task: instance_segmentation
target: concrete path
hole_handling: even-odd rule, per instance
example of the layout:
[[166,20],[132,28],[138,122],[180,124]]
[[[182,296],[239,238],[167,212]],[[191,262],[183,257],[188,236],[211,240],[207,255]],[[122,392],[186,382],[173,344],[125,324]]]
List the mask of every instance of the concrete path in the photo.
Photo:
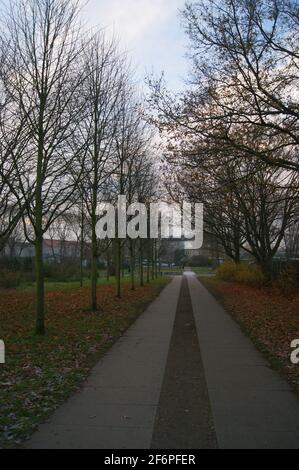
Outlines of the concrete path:
[[245,337],[240,328],[198,281],[195,276],[189,276],[188,279],[194,314],[212,409],[219,447],[223,449],[299,449],[299,401],[285,381],[274,371],[248,338]]
[[217,449],[217,440],[213,422],[209,398],[196,330],[187,278],[183,280],[173,332],[157,414],[152,441],[152,448],[161,449]]
[[101,361],[92,372],[84,387],[60,408],[48,423],[44,424],[28,443],[26,448],[75,449],[79,448],[118,449],[208,448],[239,449],[299,449],[299,401],[285,382],[274,372],[232,319],[198,281],[194,274],[186,272],[184,278],[176,277],[171,283]]
[[28,443],[27,448],[44,449],[141,449],[150,448],[155,417],[159,399],[176,312],[181,283],[181,278],[177,277],[172,282],[152,304],[93,370],[90,377],[81,390],[77,393],[58,410],[49,422],[41,426],[39,430]]

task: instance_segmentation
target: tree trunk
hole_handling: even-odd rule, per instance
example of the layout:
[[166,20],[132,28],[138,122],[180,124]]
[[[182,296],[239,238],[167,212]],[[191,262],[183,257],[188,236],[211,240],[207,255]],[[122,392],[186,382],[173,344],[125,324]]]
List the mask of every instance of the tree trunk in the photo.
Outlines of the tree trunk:
[[155,240],[154,247],[154,252],[155,268],[155,279],[158,279],[158,242],[159,241]]
[[84,250],[82,241],[81,240],[80,247],[80,286],[82,289],[83,285],[83,264]]
[[97,283],[98,279],[97,252],[97,242],[96,229],[94,219],[92,222],[92,248],[91,269],[91,308],[93,312],[97,311]]
[[43,201],[42,197],[43,181],[43,147],[44,143],[43,122],[43,117],[44,103],[42,103],[39,119],[39,132],[38,155],[36,179],[35,211],[35,231],[36,235],[35,246],[35,258],[36,280],[36,334],[41,335],[45,335],[44,290],[44,275],[43,252]]
[[117,298],[121,299],[121,256],[122,252],[121,247],[121,239],[116,239],[116,294]]
[[131,290],[135,291],[135,251],[134,242],[131,238],[129,242],[130,252],[130,264],[131,286]]
[[150,250],[151,242],[148,238],[147,243],[147,283],[150,283]]
[[83,269],[84,251],[84,215],[83,206],[82,204],[81,223],[81,227],[80,246],[80,286],[82,289],[83,285]]
[[109,283],[110,279],[110,258],[109,249],[108,247],[107,254],[107,280]]
[[159,276],[162,277],[162,267],[161,256],[159,256],[158,265],[159,263]]
[[270,284],[272,283],[274,277],[273,268],[273,259],[271,258],[267,258],[262,260],[261,260],[259,264],[265,277],[267,282]]
[[240,240],[240,236],[238,235],[234,243],[235,259],[236,264],[240,264],[241,260]]
[[151,277],[153,281],[155,278],[155,267],[154,263],[155,259],[154,252],[154,240],[151,240],[151,271],[152,269]]
[[144,277],[143,260],[143,241],[144,240],[140,239],[140,286],[143,287],[144,285]]
[[122,250],[121,253],[121,258],[120,256],[121,264],[121,271],[122,279],[126,278],[125,277],[124,259],[124,254]]
[[43,254],[43,236],[41,233],[37,235],[35,243],[35,259],[36,281],[36,334],[40,335],[44,335],[45,333],[44,304],[44,277]]

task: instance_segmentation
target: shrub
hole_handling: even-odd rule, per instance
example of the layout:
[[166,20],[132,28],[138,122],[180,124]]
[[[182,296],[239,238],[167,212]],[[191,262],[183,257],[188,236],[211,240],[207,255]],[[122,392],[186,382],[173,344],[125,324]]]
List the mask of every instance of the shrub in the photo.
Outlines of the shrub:
[[15,272],[7,270],[8,269],[2,269],[0,273],[0,288],[9,289],[15,289],[20,285],[21,281],[21,273],[19,272]]
[[260,287],[265,284],[265,278],[260,268],[253,264],[247,264],[243,263],[237,264],[233,262],[224,262],[217,270],[217,277],[222,280],[227,281],[232,281],[237,282],[248,285],[254,287]]
[[80,272],[77,260],[73,260],[69,259],[64,261],[63,263],[45,263],[44,268],[44,272],[45,278],[51,281],[60,282],[76,281],[80,279]]
[[22,269],[21,259],[14,257],[1,257],[0,260],[0,268],[1,272],[4,271],[8,272],[7,271],[11,272],[14,271],[18,271]]
[[241,264],[237,266],[237,268],[235,278],[236,281],[253,287],[261,287],[265,284],[266,280],[264,275],[259,267],[253,264]]
[[220,280],[229,281],[234,281],[235,279],[237,268],[237,264],[233,262],[228,261],[220,265],[217,269],[217,276]]

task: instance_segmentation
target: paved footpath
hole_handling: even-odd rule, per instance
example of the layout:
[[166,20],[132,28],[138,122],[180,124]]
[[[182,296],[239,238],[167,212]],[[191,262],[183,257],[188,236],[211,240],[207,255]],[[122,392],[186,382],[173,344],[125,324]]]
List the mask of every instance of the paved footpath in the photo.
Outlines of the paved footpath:
[[286,383],[270,366],[232,319],[190,272],[183,277],[176,277],[171,283],[117,343],[112,348],[95,367],[85,385],[56,412],[48,423],[42,425],[27,444],[26,448],[75,449],[151,449],[221,449],[299,449],[299,401]]

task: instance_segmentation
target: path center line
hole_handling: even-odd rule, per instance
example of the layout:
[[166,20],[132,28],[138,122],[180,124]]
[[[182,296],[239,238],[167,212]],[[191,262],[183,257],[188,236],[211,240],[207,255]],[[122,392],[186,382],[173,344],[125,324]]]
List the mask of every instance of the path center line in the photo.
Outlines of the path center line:
[[192,305],[187,279],[184,275],[179,299],[174,327],[160,399],[153,434],[152,449],[217,449],[217,441],[214,428],[205,376],[195,324]]

